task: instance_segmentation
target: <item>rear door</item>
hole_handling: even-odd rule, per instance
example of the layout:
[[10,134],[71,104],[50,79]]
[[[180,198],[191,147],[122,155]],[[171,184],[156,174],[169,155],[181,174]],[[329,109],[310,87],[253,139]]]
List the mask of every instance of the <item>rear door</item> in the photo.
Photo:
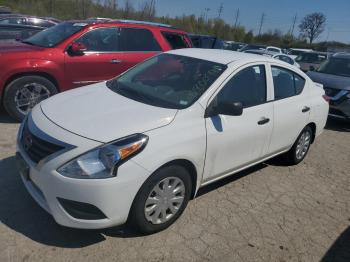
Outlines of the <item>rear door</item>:
[[274,126],[269,149],[269,153],[272,154],[285,150],[292,146],[298,136],[304,127],[308,124],[311,107],[310,102],[308,98],[307,89],[304,90],[305,79],[295,72],[283,67],[271,64],[272,80],[274,87],[274,101],[272,102],[274,110]]
[[123,57],[120,63],[123,69],[125,70],[153,56],[161,52],[162,50],[159,44],[151,31],[147,29],[143,28],[121,27],[119,34],[119,47],[121,52],[123,52]]

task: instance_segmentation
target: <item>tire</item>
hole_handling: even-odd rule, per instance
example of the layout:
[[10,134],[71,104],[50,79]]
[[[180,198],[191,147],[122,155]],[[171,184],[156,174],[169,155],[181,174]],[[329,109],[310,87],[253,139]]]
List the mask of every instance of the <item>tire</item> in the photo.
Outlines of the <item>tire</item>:
[[[144,234],[150,234],[158,232],[167,228],[177,220],[183,212],[187,205],[191,195],[192,181],[189,172],[184,167],[176,165],[164,167],[158,170],[146,180],[137,194],[134,200],[129,217],[129,226],[134,227],[140,232]],[[158,189],[161,189],[161,185],[168,179],[170,179],[169,185],[173,185],[173,188],[177,188],[177,196],[179,200],[181,196],[183,196],[183,200],[181,204],[174,202],[177,206],[176,211],[173,215],[167,214],[172,212],[169,207],[165,212],[166,216],[165,221],[162,222],[163,216],[163,211],[157,215],[157,209],[153,209],[156,205],[161,206],[160,210],[165,210],[168,203],[173,203],[172,201],[168,201],[165,197],[162,198],[155,194],[154,188],[159,185]],[[158,201],[157,204],[146,202],[149,198],[160,198],[164,202]],[[178,189],[183,185],[184,187],[181,194]],[[150,221],[151,217],[158,218]],[[183,184],[180,183],[176,184],[180,180]],[[152,210],[155,210],[152,217]],[[169,190],[173,192],[173,189]],[[146,213],[148,214],[148,219],[146,214]]]
[[[296,165],[300,163],[306,156],[310,148],[312,142],[313,132],[313,131],[310,126],[306,126],[301,132],[295,142],[291,149],[285,154],[285,158],[286,162],[290,165]],[[304,145],[305,146],[301,148],[297,145],[301,145],[298,143],[302,143],[303,135],[305,136],[303,137],[308,139],[307,147],[305,143]],[[301,151],[299,150],[302,150],[302,154],[300,153]]]
[[[32,75],[18,77],[6,86],[4,94],[3,103],[5,109],[11,117],[19,121],[22,121],[26,115],[36,104],[45,99],[57,93],[56,87],[51,81],[44,77]],[[24,106],[20,107],[17,101],[19,100],[20,98],[24,103],[28,103],[28,106]]]

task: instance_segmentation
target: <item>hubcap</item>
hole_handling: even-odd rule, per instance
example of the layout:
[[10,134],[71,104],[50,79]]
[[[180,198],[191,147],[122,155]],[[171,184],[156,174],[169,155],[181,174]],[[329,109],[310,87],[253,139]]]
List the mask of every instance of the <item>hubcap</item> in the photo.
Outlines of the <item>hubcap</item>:
[[176,177],[169,177],[164,179],[157,183],[150,193],[145,203],[144,211],[146,219],[153,224],[161,224],[166,222],[172,218],[179,210],[183,203],[185,195],[185,188],[184,184],[182,180]]
[[37,83],[28,83],[18,90],[15,95],[15,100],[16,108],[20,113],[25,114],[26,114],[37,104],[50,96],[50,92],[44,85]]
[[296,149],[296,158],[299,160],[303,158],[307,152],[309,148],[311,139],[311,135],[309,131],[304,131],[306,132],[303,132],[298,141]]

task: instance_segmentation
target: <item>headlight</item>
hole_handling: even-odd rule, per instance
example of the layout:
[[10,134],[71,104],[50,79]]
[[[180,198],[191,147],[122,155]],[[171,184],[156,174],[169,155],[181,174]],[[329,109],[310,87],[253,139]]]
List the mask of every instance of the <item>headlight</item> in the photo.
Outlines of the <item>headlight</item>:
[[96,149],[89,151],[64,165],[57,170],[61,175],[72,178],[93,179],[108,178],[116,176],[118,166],[119,166],[126,161],[143,150],[148,141],[148,136],[141,134],[135,134],[102,146]]

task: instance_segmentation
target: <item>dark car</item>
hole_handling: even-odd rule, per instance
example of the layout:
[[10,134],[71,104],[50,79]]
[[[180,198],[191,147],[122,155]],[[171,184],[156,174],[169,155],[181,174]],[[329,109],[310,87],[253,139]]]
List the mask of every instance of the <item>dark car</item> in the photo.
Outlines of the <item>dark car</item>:
[[350,54],[343,53],[339,53],[332,56],[322,64],[317,71],[310,71],[306,74],[315,82],[323,84],[326,94],[330,99],[330,107],[329,116],[350,120]]
[[214,36],[207,35],[189,34],[189,36],[195,48],[216,49],[223,49],[224,47],[224,42],[216,37]]
[[35,26],[21,25],[16,25],[8,24],[6,25],[0,24],[0,40],[11,40],[9,39],[22,40],[28,38],[41,31],[45,29],[44,27]]
[[300,67],[302,71],[306,72],[310,70],[314,70],[318,69],[322,62],[323,62],[327,59],[328,55],[328,53],[322,52],[317,52],[313,51],[311,52],[305,52],[300,54],[300,55],[294,60],[300,64]]
[[20,25],[37,26],[47,28],[51,27],[60,23],[60,20],[54,19],[56,18],[47,17],[43,17],[29,16],[17,14],[11,14],[9,15],[4,15],[0,16],[0,25],[10,25],[8,24],[16,25]]

